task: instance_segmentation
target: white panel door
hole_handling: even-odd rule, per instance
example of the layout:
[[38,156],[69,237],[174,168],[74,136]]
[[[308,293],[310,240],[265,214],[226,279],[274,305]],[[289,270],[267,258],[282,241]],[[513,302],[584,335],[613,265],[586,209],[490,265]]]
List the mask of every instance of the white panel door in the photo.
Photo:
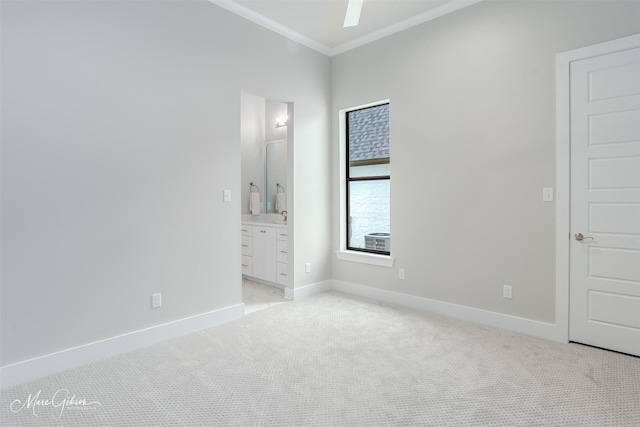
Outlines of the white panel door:
[[570,69],[571,160],[570,313],[570,340],[595,346],[640,356],[640,47],[573,62]]

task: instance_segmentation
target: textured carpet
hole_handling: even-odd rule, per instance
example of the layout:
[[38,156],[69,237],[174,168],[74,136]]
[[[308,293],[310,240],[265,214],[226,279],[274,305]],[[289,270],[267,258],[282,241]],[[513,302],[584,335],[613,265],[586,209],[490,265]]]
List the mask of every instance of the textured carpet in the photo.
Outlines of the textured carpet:
[[[463,426],[468,425],[513,426],[517,425],[640,426],[640,359],[584,346],[556,343],[334,292],[328,292],[297,302],[282,304],[229,323],[64,372],[5,390],[0,397],[2,426],[42,425],[181,426],[234,425],[238,426],[379,425]],[[40,406],[28,405],[29,395],[33,401],[39,391]]]

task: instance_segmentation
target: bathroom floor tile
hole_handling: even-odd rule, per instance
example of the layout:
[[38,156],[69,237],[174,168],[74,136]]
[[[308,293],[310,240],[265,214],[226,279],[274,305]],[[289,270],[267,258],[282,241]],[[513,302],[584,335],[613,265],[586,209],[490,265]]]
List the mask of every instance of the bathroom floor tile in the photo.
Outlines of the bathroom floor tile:
[[284,290],[248,280],[243,278],[242,291],[242,300],[245,305],[245,314],[249,314],[253,312],[269,308],[288,301],[284,297]]

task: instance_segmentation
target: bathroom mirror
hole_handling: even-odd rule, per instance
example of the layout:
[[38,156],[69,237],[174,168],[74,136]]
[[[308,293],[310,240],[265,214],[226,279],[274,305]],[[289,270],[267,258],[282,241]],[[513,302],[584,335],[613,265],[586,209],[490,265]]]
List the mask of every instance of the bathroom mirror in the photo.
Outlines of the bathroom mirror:
[[[279,213],[283,210],[286,210],[287,168],[287,141],[285,138],[266,142],[265,149],[265,213]],[[278,192],[282,194],[278,198]]]
[[[289,103],[269,99],[243,91],[241,91],[241,186],[241,214],[250,214],[250,192],[259,192],[261,214],[279,213],[276,207],[277,191],[284,192],[280,199],[285,198],[283,210],[286,210],[287,170],[288,170],[287,147],[290,138],[288,133],[289,123]],[[253,183],[255,187],[249,184]]]

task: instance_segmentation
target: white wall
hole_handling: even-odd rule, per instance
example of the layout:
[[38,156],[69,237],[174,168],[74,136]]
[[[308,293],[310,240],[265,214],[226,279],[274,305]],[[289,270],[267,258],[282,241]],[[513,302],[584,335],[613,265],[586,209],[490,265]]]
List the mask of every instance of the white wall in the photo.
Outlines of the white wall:
[[[294,204],[290,210],[295,237],[293,258],[317,262],[316,275],[303,275],[303,264],[292,268],[297,285],[328,278],[329,244],[314,238],[316,234],[330,236],[329,197],[329,59],[205,1],[173,2],[1,2],[2,60],[2,213],[1,340],[0,365],[4,366],[37,356],[221,308],[241,303],[240,238],[240,94],[242,89],[273,99],[284,99],[295,104],[294,142],[291,173],[296,180]],[[150,310],[150,293],[162,292],[164,305],[159,310]],[[232,189],[232,203],[222,203],[222,189]]]
[[[333,275],[335,279],[545,322],[554,322],[555,302],[554,203],[542,203],[542,188],[555,185],[555,54],[564,51],[640,32],[640,2],[486,1],[332,58],[332,68],[333,212],[333,249],[340,248],[339,187],[339,156],[338,111],[385,99],[390,99],[391,163],[391,218],[392,254],[397,259],[392,269],[333,259]],[[502,299],[502,286],[513,285],[513,300]],[[398,268],[406,268],[406,281],[398,280]]]

